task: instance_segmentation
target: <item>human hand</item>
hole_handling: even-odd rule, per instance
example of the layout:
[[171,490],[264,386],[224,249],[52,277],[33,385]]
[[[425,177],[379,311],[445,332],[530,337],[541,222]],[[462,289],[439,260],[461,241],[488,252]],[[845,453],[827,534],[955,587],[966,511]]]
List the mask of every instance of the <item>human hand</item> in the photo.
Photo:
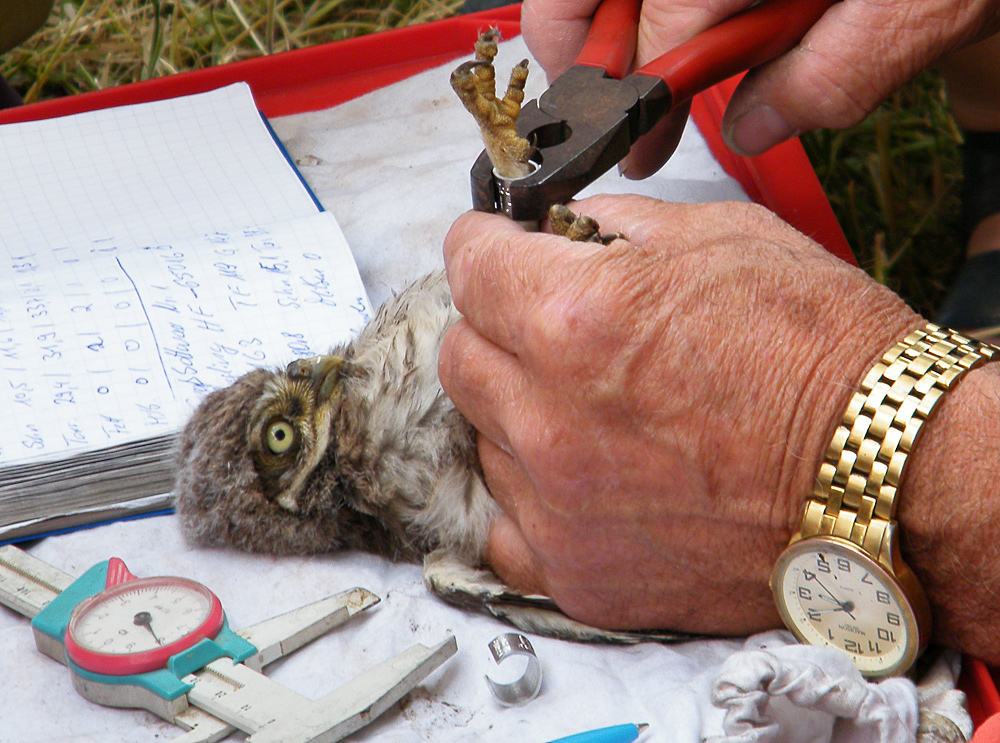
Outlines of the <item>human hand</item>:
[[[756,155],[794,135],[817,127],[842,128],[857,124],[887,96],[946,53],[1000,30],[1000,4],[995,0],[914,0],[903,2],[876,0],[843,0],[830,8],[793,50],[747,74],[730,101],[722,123],[723,134],[730,147],[743,154]],[[529,48],[552,80],[570,66],[583,45],[592,16],[601,0],[525,0],[522,9],[522,30]],[[750,0],[717,0],[713,2],[682,0],[645,0],[642,4],[634,66],[640,67],[681,43],[751,5]],[[676,147],[686,115],[686,108],[635,143],[621,170],[628,177],[643,178],[658,170]]]
[[621,628],[667,628],[710,633],[742,633],[780,625],[767,584],[771,568],[791,535],[833,429],[853,389],[874,359],[920,320],[894,295],[759,207],[746,204],[671,205],[642,197],[595,197],[580,203],[579,211],[630,237],[606,247],[571,242],[550,234],[526,233],[504,217],[469,212],[456,222],[445,240],[445,255],[455,303],[463,316],[442,343],[438,370],[446,392],[480,432],[479,449],[487,484],[505,512],[491,534],[489,560],[500,576],[513,585],[548,594],[572,617],[597,625]]

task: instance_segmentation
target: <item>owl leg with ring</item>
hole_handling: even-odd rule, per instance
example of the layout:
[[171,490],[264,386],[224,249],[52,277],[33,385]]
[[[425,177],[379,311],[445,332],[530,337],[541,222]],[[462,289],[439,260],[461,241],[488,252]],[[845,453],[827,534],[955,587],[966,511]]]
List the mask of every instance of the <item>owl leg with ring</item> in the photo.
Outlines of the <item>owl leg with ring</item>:
[[[424,581],[429,590],[448,602],[464,608],[482,610],[504,619],[525,631],[572,640],[633,643],[646,639],[665,641],[684,639],[688,636],[674,633],[636,633],[601,630],[579,623],[563,614],[549,597],[523,594],[505,585],[491,571],[478,567],[446,550],[435,550],[424,558]],[[452,87],[479,125],[487,154],[499,176],[506,178],[520,177],[531,173],[531,144],[516,134],[516,124],[527,74],[527,59],[514,68],[508,90],[503,100],[496,100],[493,61],[497,53],[497,32],[492,29],[481,34],[476,46],[476,60],[459,65],[450,78]],[[622,235],[617,234],[602,236],[597,221],[587,216],[577,216],[566,205],[554,204],[547,213],[552,232],[575,241],[609,244]]]
[[451,74],[451,84],[467,110],[471,113],[479,125],[487,154],[498,174],[505,178],[517,178],[530,174],[533,169],[530,159],[533,149],[532,145],[516,133],[516,123],[524,97],[524,87],[528,72],[528,60],[523,60],[513,68],[506,93],[501,100],[496,97],[496,75],[493,62],[498,50],[499,31],[490,29],[481,34],[475,46],[476,59],[462,64]]

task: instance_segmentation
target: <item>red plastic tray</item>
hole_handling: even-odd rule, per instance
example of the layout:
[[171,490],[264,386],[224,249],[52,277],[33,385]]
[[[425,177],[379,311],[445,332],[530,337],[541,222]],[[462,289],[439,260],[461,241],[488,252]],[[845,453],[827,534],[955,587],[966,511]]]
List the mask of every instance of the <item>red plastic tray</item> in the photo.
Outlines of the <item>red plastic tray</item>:
[[[56,117],[89,110],[162,99],[200,92],[238,81],[247,81],[262,112],[271,117],[327,108],[470,53],[480,29],[495,25],[507,39],[519,34],[520,5],[511,6],[317,46],[0,111],[0,124]],[[720,165],[741,184],[751,199],[765,206],[845,260],[855,263],[852,252],[799,141],[793,139],[756,158],[735,156],[723,143],[719,130],[723,110],[739,79],[733,78],[694,98],[691,115]],[[967,662],[960,686],[968,694],[970,711],[977,726],[993,715],[1000,715],[1000,697],[992,671],[977,660]],[[976,734],[977,743],[1000,742],[1000,716]]]

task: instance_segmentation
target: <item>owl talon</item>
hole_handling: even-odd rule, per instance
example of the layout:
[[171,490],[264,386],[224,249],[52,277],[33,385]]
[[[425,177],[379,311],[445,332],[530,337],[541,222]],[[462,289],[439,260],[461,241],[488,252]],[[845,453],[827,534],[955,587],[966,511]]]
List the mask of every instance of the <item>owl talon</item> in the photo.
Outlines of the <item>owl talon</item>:
[[485,60],[477,59],[475,60],[467,61],[463,63],[453,71],[451,79],[453,88],[456,84],[464,89],[467,84],[471,81],[474,88],[476,82],[473,78],[477,68],[490,66],[491,62]]
[[517,178],[530,174],[534,168],[531,159],[534,149],[528,140],[517,135],[516,124],[524,94],[524,88],[528,72],[528,60],[524,60],[514,67],[511,73],[507,90],[502,99],[496,97],[496,75],[493,62],[498,50],[497,40],[501,37],[496,29],[489,29],[481,34],[475,46],[476,59],[462,63],[451,74],[451,84],[465,107],[473,116],[479,125],[486,151],[498,174],[505,178]]
[[320,355],[314,357],[295,360],[286,367],[286,374],[291,379],[296,379],[308,382],[313,388],[316,398],[320,400],[327,400],[338,392],[340,381],[340,371],[344,361],[342,357],[331,355]]
[[553,233],[580,242],[597,242],[607,245],[617,239],[625,239],[621,233],[613,233],[601,236],[599,223],[593,218],[583,215],[578,216],[563,204],[554,204],[549,209],[548,216]]

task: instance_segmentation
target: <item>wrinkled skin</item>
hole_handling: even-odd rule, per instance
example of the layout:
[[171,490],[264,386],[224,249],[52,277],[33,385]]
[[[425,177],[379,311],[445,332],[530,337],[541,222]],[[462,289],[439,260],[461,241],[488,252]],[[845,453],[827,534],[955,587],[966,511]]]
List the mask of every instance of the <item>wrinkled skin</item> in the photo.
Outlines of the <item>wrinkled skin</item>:
[[[573,208],[630,237],[606,247],[574,244],[551,234],[527,233],[500,216],[469,213],[458,219],[445,241],[446,264],[456,306],[463,316],[443,340],[438,369],[445,391],[479,432],[479,452],[487,484],[504,512],[491,534],[488,559],[508,584],[547,594],[572,617],[615,627],[669,627],[683,631],[742,634],[780,625],[768,585],[769,572],[792,534],[832,433],[861,377],[888,347],[923,321],[896,296],[759,207],[745,204],[671,205],[642,197],[588,198]],[[998,656],[986,616],[997,617],[1000,570],[982,545],[995,543],[1000,530],[994,479],[1000,403],[997,364],[971,371],[938,409],[912,456],[899,507],[906,557],[931,599],[939,641],[989,658]]]

